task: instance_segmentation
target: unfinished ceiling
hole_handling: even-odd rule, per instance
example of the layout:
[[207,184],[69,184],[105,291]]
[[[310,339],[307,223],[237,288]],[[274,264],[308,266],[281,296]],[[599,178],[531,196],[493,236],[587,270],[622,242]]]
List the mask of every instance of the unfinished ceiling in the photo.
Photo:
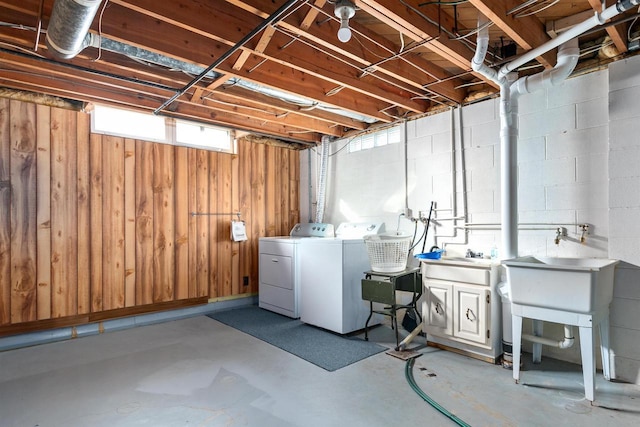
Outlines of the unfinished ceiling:
[[[335,1],[321,0],[107,0],[101,2],[90,26],[92,44],[70,59],[63,59],[44,44],[55,0],[0,0],[0,83],[2,87],[51,95],[68,99],[142,109],[149,112],[214,124],[289,141],[317,144],[323,135],[338,137],[495,94],[499,89],[469,68],[474,52],[478,11],[494,22],[490,29],[492,51],[489,59],[495,67],[549,40],[557,32],[602,10],[602,0],[454,0],[441,1],[409,0],[354,0],[355,14],[350,20],[351,40],[343,43],[337,38],[340,21],[335,14]],[[577,72],[594,69],[634,52],[635,9],[616,18],[616,22],[580,37],[583,55]],[[555,65],[555,50],[526,65],[521,72],[536,72]]]

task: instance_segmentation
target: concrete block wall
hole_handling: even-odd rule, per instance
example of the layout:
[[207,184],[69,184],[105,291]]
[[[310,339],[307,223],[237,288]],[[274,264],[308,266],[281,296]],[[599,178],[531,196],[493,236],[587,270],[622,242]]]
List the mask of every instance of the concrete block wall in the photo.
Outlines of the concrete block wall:
[[611,307],[611,333],[612,357],[615,377],[635,383],[640,383],[640,166],[640,108],[638,102],[640,95],[640,58],[636,57],[614,63],[609,67],[609,233],[609,257],[622,260],[617,269],[613,303]]
[[[551,90],[522,96],[519,103],[518,182],[519,223],[523,224],[519,233],[519,254],[568,257],[610,257],[625,260],[624,269],[618,269],[612,315],[612,351],[615,363],[614,372],[618,379],[639,383],[640,377],[640,316],[631,313],[640,311],[640,275],[636,266],[640,264],[640,171],[639,108],[632,108],[640,94],[640,60],[612,64],[611,73],[607,70],[569,79]],[[455,182],[458,214],[466,195],[467,221],[473,224],[495,224],[495,226],[478,226],[468,233],[466,241],[462,232],[455,238],[435,238],[431,229],[427,248],[435,243],[446,246],[448,254],[461,255],[468,248],[488,254],[493,245],[500,247],[500,194],[499,99],[491,99],[456,110],[444,112],[406,123],[408,191],[409,206],[416,216],[419,210],[428,210],[430,201],[436,201],[439,209],[450,209],[453,204],[453,186]],[[351,153],[342,148],[346,141],[336,141],[332,148],[330,181],[325,220],[337,224],[344,221],[383,220],[389,229],[395,229],[399,212],[404,205],[404,145],[399,144]],[[562,350],[545,347],[542,354],[580,364],[579,344],[570,349]],[[465,171],[460,170],[460,153],[456,152],[458,168],[452,169],[452,141],[459,147],[461,137],[463,148]],[[546,324],[545,335],[562,339],[561,325]],[[437,234],[452,235],[452,223],[444,221],[437,229]],[[556,226],[565,227],[567,234],[557,246],[554,241]],[[589,232],[584,243],[579,242],[581,231],[577,224],[589,224]],[[401,229],[412,230],[412,223],[401,218]],[[440,211],[438,217],[452,216],[450,212]],[[304,187],[300,198],[304,202],[306,195]],[[307,172],[303,163],[302,174]]]

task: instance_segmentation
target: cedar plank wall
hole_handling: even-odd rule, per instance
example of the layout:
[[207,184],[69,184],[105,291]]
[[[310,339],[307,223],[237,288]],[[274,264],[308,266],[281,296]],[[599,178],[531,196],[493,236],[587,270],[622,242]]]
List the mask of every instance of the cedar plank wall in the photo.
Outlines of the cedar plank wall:
[[[286,234],[298,220],[299,152],[279,147],[238,141],[238,155],[233,155],[90,133],[90,116],[83,113],[0,98],[0,336],[55,327],[70,326],[124,316],[203,303],[210,299],[256,293],[258,289],[258,237]],[[248,242],[230,242],[230,216],[191,216],[193,212],[240,212],[247,225]],[[249,286],[243,286],[243,277],[249,277]]]

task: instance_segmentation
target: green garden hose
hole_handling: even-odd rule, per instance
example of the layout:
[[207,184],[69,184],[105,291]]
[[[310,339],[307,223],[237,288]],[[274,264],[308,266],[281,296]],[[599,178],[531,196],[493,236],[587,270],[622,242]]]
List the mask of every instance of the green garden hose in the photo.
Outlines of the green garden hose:
[[410,358],[407,362],[405,368],[405,375],[408,382],[411,388],[424,400],[441,413],[453,421],[458,425],[464,427],[471,427],[471,426],[450,412],[435,401],[422,390],[420,388],[416,383],[413,374],[413,366],[415,362],[415,358]]

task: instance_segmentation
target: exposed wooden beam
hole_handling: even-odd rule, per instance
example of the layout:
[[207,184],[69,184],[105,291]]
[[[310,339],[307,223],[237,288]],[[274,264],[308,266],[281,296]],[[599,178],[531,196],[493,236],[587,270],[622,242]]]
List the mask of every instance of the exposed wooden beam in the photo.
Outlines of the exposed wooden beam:
[[[125,105],[131,108],[153,111],[159,101],[165,98],[168,91],[150,87],[145,87],[133,82],[113,81],[107,77],[79,71],[70,74],[68,68],[49,64],[45,73],[42,68],[42,63],[36,60],[17,59],[0,51],[0,61],[5,65],[0,72],[0,83],[10,87],[90,102]],[[185,102],[178,102],[172,106],[171,114],[215,124],[277,135],[288,138],[296,138],[295,135],[305,135],[301,140],[314,141],[320,137],[310,137],[314,132],[309,130],[304,124],[291,125],[287,123],[276,123],[237,112],[233,113],[225,109],[204,108]]]
[[[275,33],[275,27],[269,26],[264,30],[260,39],[255,48],[255,52],[259,54],[263,53]],[[232,67],[235,70],[240,70],[244,65],[251,54],[251,51],[244,49],[241,54],[240,57]]]
[[237,86],[225,86],[218,89],[217,92],[222,93],[227,96],[241,100],[248,99],[257,104],[267,107],[274,107],[297,114],[315,119],[321,120],[332,126],[337,125],[347,129],[363,130],[368,127],[365,123],[340,115],[327,111],[313,107],[308,107],[300,106],[262,94],[247,91],[247,90]]
[[[470,0],[470,3],[474,6],[491,21],[496,25],[521,47],[526,50],[530,50],[543,44],[549,40],[549,38],[545,31],[544,25],[539,19],[534,16],[528,16],[517,19],[506,13],[512,8],[523,3],[516,0]],[[546,68],[554,67],[556,60],[556,52],[553,50],[542,55],[536,59]]]
[[[617,49],[621,53],[628,52],[628,46],[627,33],[628,23],[624,23],[619,25],[607,27],[606,31],[609,36],[614,43]],[[592,8],[597,12],[602,12],[602,0],[588,0]],[[616,0],[607,0],[606,5],[608,7],[614,4]]]
[[[418,1],[407,0],[402,3],[394,0],[355,0],[355,4],[361,9],[415,41],[423,43],[425,47],[454,64],[462,70],[470,71],[470,64],[474,53],[458,41],[452,40],[446,34],[442,34],[441,29],[430,20],[427,20],[422,12],[418,13],[416,8]],[[495,84],[479,73],[470,72],[477,77],[496,88]],[[416,4],[411,7],[405,6],[408,2]]]
[[300,24],[300,28],[303,30],[308,30],[318,15],[319,11],[325,4],[327,0],[317,0],[313,3],[314,7],[310,8],[309,10]]
[[281,110],[271,107],[257,107],[246,101],[234,99],[229,99],[222,94],[216,92],[203,95],[203,104],[219,111],[223,111],[235,114],[242,114],[249,117],[266,122],[283,125],[302,130],[307,130],[333,136],[339,137],[343,135],[341,128],[316,119],[312,119],[295,114],[285,110]]
[[[317,45],[332,51],[359,64],[362,70],[368,69],[372,71],[381,73],[422,90],[423,85],[433,83],[440,80],[445,80],[431,88],[442,93],[445,98],[451,99],[460,103],[466,94],[465,90],[456,89],[462,82],[456,79],[450,79],[451,75],[439,67],[415,54],[407,53],[399,56],[400,47],[356,22],[350,22],[354,35],[353,43],[338,43],[336,35],[339,24],[334,16],[331,4],[322,8],[314,6],[309,9],[318,11],[317,21],[306,30],[300,27],[298,23],[306,18],[304,9],[300,9],[291,14],[288,18],[277,24],[283,29],[304,38]],[[235,5],[264,19],[276,9],[277,5],[268,0],[226,0]]]
[[[345,87],[368,96],[375,97],[384,102],[418,113],[427,111],[424,103],[413,101],[410,97],[393,90],[381,90],[378,86],[358,77],[357,70],[348,65],[329,57],[311,46],[297,42],[288,49],[283,48],[292,40],[283,34],[279,34],[274,37],[274,42],[270,44],[264,43],[260,46],[252,42],[242,50],[250,49],[251,53],[278,63],[283,67],[290,67],[313,76]],[[186,30],[220,42],[232,47],[243,35],[248,33],[261,22],[261,18],[253,15],[240,14],[238,9],[233,6],[213,2],[207,3],[206,7],[194,0],[181,0],[182,7],[177,10],[171,2],[158,2],[154,0],[110,0],[119,5],[172,25],[176,27],[175,31]],[[257,47],[263,47],[265,52],[260,52]],[[219,22],[213,27],[210,22]]]
[[[102,33],[108,37],[202,66],[207,66],[213,59],[227,50],[228,46],[218,43],[212,43],[210,39],[145,15],[132,14],[130,10],[112,3],[108,11],[110,19],[105,18],[102,24]],[[350,90],[346,90],[335,96],[326,96],[334,88],[335,84],[268,60],[268,63],[250,72],[246,70],[237,71],[232,69],[230,64],[225,62],[215,71],[225,74],[235,74],[248,81],[298,95],[317,102],[388,122],[389,118],[379,112],[390,104],[372,97],[363,97]],[[164,37],[170,33],[174,37]],[[232,56],[232,62],[238,56]],[[146,31],[138,31],[142,27]]]

